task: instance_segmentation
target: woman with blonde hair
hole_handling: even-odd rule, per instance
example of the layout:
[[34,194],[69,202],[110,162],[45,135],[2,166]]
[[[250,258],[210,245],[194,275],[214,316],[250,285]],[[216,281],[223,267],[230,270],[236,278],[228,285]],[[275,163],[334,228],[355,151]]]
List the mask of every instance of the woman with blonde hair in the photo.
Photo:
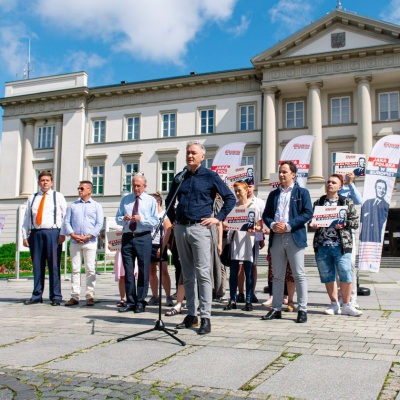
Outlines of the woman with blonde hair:
[[[237,293],[239,265],[243,263],[246,279],[246,304],[242,311],[252,311],[253,279],[254,246],[255,244],[255,232],[262,232],[262,222],[260,212],[256,206],[253,212],[247,213],[252,216],[253,221],[249,221],[246,225],[246,230],[229,231],[228,236],[228,242],[231,242],[231,258],[229,284],[230,290],[230,301],[224,310],[236,309],[236,297]],[[233,186],[237,200],[236,207],[252,208],[253,203],[248,197],[248,185],[244,182],[235,182]],[[226,230],[228,224],[223,223]]]

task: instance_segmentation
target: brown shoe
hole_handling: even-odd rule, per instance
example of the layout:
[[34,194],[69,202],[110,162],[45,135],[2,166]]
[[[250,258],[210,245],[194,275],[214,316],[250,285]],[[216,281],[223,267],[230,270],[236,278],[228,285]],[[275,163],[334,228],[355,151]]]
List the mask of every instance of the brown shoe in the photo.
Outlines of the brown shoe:
[[86,306],[94,306],[95,304],[94,299],[92,298],[88,298],[86,301]]
[[79,305],[79,301],[78,301],[73,298],[72,297],[69,301],[64,304],[64,305],[68,307],[71,306]]

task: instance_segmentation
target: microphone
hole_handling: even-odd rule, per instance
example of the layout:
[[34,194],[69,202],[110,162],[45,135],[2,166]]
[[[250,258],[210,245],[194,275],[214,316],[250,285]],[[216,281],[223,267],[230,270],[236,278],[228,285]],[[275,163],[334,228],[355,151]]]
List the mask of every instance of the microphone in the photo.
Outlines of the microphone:
[[183,170],[175,176],[174,181],[177,183],[181,183],[184,179],[185,175],[188,170],[189,169],[185,166]]

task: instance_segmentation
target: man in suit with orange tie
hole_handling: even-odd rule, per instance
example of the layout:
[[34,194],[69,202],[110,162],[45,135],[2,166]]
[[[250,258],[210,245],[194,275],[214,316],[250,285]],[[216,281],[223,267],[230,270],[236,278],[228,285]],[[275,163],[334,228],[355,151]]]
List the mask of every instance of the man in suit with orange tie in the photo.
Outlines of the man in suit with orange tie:
[[65,240],[65,236],[60,235],[60,231],[67,207],[66,200],[62,194],[52,190],[53,182],[52,174],[49,172],[43,172],[39,174],[38,183],[40,190],[36,193],[30,196],[28,200],[24,221],[22,228],[23,244],[30,249],[33,267],[34,282],[34,286],[31,298],[23,303],[27,305],[42,303],[44,287],[46,263],[49,271],[49,296],[52,306],[59,306],[62,299],[60,273],[60,265],[62,248],[62,244]]

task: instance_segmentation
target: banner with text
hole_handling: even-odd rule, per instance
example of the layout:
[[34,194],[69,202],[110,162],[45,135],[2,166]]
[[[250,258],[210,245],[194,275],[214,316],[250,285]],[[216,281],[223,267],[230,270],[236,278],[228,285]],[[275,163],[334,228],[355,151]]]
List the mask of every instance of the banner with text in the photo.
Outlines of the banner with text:
[[232,187],[235,182],[242,181],[246,183],[248,184],[246,185],[254,185],[254,170],[253,165],[245,165],[247,166],[234,167],[230,167],[227,172],[226,178],[226,182],[230,188],[231,187]]
[[338,225],[343,227],[346,221],[347,214],[347,210],[348,206],[315,206],[314,212],[311,223],[319,227],[327,227],[334,228]]
[[359,270],[367,270],[373,272],[379,272],[386,223],[391,199],[398,168],[400,156],[400,135],[390,135],[382,138],[375,145],[368,160],[365,176],[363,199],[360,218],[361,226],[359,245]]
[[234,142],[226,145],[219,149],[213,160],[211,169],[219,175],[223,181],[226,181],[226,177],[228,172],[228,169],[232,167],[236,167],[240,166],[244,149],[246,143],[242,142]]
[[242,206],[234,207],[230,213],[229,213],[224,222],[228,224],[228,230],[243,231],[247,231],[250,229],[254,229],[256,221],[256,208],[250,208]]
[[297,167],[297,173],[296,180],[299,185],[300,186],[305,188],[307,185],[307,181],[314,138],[314,136],[308,135],[304,135],[295,138],[290,141],[285,147],[281,155],[279,164],[283,161],[291,161],[295,163]]
[[338,153],[333,153],[333,172],[338,174],[345,175],[349,173],[349,172],[353,172],[355,176],[365,176],[366,156],[365,154],[360,154],[342,153],[336,152]]

